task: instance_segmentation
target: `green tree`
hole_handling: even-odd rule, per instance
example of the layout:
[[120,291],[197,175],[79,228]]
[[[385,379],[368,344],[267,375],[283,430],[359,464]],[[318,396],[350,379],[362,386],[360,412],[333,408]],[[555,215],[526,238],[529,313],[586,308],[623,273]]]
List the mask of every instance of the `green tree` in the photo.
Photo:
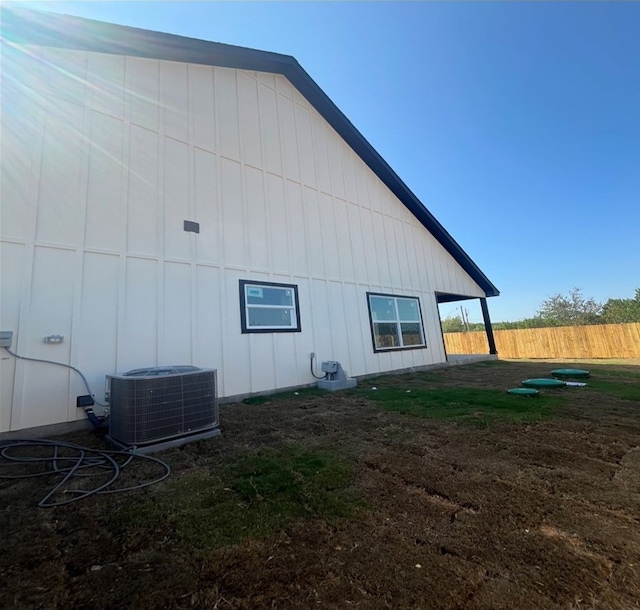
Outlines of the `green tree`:
[[606,323],[623,323],[640,322],[640,287],[635,290],[635,297],[631,299],[609,299],[604,305],[602,309],[602,321]]
[[464,332],[466,329],[464,324],[460,316],[448,316],[442,320],[442,331],[446,333],[449,332]]
[[575,288],[566,295],[556,294],[544,301],[537,312],[536,317],[543,319],[548,326],[561,325],[571,326],[575,325],[596,324],[602,322],[600,315],[603,309],[603,305],[597,302],[592,298],[585,298],[579,288]]
[[480,331],[484,331],[485,328],[483,322],[463,322],[460,316],[448,316],[442,320],[442,331],[446,333],[453,332]]
[[497,322],[492,325],[494,330],[507,330],[518,329],[537,328],[553,326],[560,326],[561,324],[555,321],[538,317],[534,317],[532,318],[526,318],[521,320],[515,321]]

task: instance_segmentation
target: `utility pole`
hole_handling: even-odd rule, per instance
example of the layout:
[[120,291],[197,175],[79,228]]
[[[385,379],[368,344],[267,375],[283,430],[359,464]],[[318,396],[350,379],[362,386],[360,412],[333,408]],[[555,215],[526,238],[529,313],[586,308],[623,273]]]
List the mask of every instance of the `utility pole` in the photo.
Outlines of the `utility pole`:
[[[467,309],[465,313],[465,309],[461,306],[460,308],[462,320],[463,323],[467,332],[469,332],[468,314],[468,310]],[[466,312],[466,316],[465,318],[465,314]]]

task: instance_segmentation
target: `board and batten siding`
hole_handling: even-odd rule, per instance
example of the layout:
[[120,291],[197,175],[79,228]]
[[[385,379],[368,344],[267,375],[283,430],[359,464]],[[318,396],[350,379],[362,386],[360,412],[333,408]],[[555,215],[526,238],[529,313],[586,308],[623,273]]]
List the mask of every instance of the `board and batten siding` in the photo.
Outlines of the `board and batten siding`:
[[[315,352],[319,360],[338,359],[352,376],[443,362],[445,357],[434,293],[441,291],[482,298],[484,292],[288,81],[280,75],[148,59],[31,46],[3,50],[2,151],[2,330],[14,330],[13,348],[18,354],[71,364],[83,370],[99,400],[103,400],[104,376],[144,366],[188,364],[218,369],[219,395],[224,397],[312,383],[308,354]],[[16,360],[2,354],[0,429],[4,431],[82,419],[74,398],[86,392],[77,374],[62,367]],[[302,333],[241,334],[238,288],[240,278],[298,285]],[[388,353],[373,353],[366,291],[419,296],[428,348]],[[200,234],[183,231],[184,219],[200,223]],[[63,344],[44,344],[44,336],[64,335]]]

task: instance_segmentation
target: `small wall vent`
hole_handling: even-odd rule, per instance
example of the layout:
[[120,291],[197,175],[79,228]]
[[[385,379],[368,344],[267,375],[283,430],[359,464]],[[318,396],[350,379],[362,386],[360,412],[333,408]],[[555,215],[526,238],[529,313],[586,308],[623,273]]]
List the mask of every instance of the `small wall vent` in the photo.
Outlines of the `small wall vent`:
[[191,221],[185,220],[183,224],[183,227],[184,231],[189,232],[193,232],[197,234],[201,233],[200,232],[200,226],[198,222]]

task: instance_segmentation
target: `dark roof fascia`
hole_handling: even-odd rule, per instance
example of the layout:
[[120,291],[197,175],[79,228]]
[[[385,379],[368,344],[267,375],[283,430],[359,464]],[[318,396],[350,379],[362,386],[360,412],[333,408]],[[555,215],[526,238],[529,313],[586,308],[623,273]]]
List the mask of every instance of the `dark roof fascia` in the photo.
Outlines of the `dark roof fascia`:
[[14,43],[54,47],[215,66],[280,74],[286,77],[394,194],[441,244],[483,290],[487,297],[500,295],[497,289],[455,240],[426,208],[379,154],[292,56],[202,40],[64,15],[4,7],[1,11],[2,37]]
[[463,295],[452,293],[446,293],[437,291],[435,292],[436,300],[437,304],[469,300],[480,298],[473,296]]

